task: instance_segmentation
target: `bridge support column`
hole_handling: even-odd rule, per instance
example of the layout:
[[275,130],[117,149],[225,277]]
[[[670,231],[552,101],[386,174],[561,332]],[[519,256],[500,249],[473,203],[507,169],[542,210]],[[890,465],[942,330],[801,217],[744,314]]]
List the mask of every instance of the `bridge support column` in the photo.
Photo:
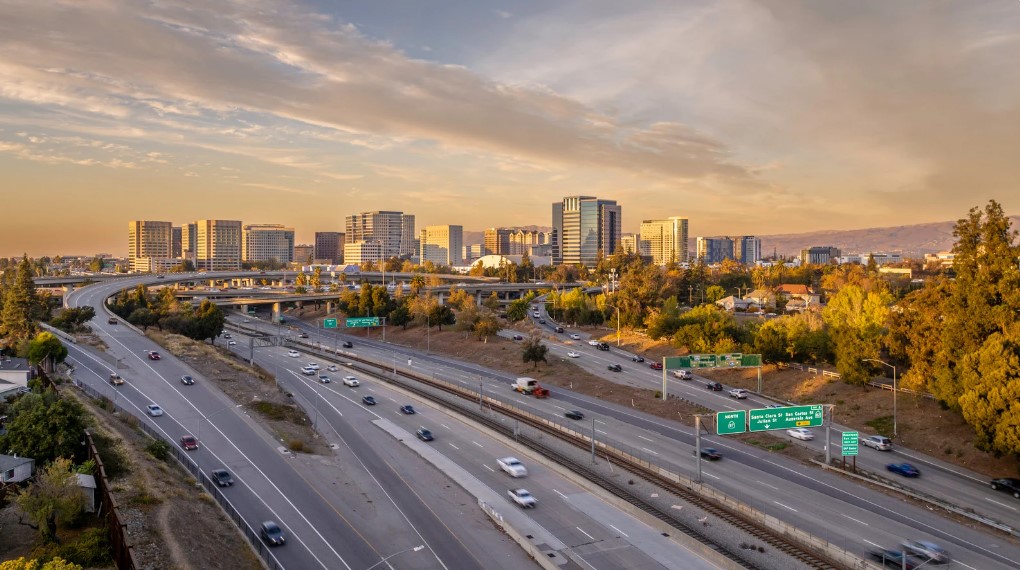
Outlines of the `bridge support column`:
[[334,309],[334,303],[331,301],[327,301],[326,304],[326,314],[330,314],[333,313]]
[[216,281],[212,279],[210,279],[208,283],[208,287],[213,288],[217,287],[216,286]]
[[243,314],[247,315],[248,311],[248,305],[244,304],[246,305],[241,305],[239,306],[240,310]]
[[278,322],[281,315],[281,304],[279,302],[272,304],[272,317],[274,322]]
[[445,303],[445,298],[444,293],[439,293],[438,296],[438,305],[442,307]]
[[481,291],[477,291],[476,294],[475,298],[476,306],[481,306],[483,302],[482,293]]

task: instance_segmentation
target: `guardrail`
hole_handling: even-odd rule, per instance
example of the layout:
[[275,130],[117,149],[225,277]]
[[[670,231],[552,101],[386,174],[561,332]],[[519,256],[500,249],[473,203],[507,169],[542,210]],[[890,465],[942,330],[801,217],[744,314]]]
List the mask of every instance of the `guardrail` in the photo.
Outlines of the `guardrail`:
[[[841,379],[841,374],[837,372],[816,367],[810,367],[806,365],[798,363],[777,363],[777,367],[781,369],[788,368],[799,370],[836,379]],[[935,400],[935,396],[930,393],[918,391],[900,387],[896,387],[896,391],[917,396],[923,397],[927,399]],[[870,381],[865,385],[891,391],[894,389],[892,385],[880,382]]]

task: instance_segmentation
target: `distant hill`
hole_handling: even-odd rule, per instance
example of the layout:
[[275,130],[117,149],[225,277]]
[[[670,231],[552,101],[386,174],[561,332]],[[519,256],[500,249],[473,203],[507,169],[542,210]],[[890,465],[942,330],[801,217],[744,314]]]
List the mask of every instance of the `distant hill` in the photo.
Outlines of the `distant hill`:
[[[955,241],[953,235],[954,221],[941,222],[901,226],[837,231],[837,230],[790,234],[765,235],[761,236],[763,256],[771,256],[774,251],[780,255],[792,256],[799,255],[801,249],[813,246],[833,246],[839,248],[843,254],[878,252],[900,253],[905,257],[920,257],[927,253],[934,253],[951,249]],[[1020,227],[1020,216],[1011,216],[1010,220],[1014,228]]]

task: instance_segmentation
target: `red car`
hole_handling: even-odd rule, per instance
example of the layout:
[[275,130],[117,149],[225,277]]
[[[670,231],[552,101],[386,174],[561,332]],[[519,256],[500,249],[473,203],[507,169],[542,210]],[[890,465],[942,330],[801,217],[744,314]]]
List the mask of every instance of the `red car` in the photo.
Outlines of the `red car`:
[[181,437],[181,443],[182,447],[186,450],[197,450],[199,447],[199,443],[197,439],[193,436],[189,435],[185,435]]
[[663,367],[662,363],[658,362],[653,362],[649,364],[650,368],[656,370],[661,370],[664,368]]
[[148,358],[151,360],[160,360],[160,356],[158,352],[154,351],[150,351],[148,354]]

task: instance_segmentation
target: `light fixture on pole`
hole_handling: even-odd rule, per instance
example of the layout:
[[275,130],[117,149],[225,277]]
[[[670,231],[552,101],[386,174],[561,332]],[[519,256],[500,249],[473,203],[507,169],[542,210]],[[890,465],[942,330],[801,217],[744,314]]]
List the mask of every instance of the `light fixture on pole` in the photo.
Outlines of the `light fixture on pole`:
[[892,368],[893,374],[893,434],[894,438],[898,435],[897,426],[897,394],[898,390],[897,383],[897,373],[896,366],[877,359],[862,359],[866,362],[875,362]]
[[400,554],[411,551],[418,552],[424,549],[425,547],[424,545],[421,545],[405,549],[389,555],[385,557],[378,562],[367,568],[364,570],[370,570],[382,564],[391,558]]

